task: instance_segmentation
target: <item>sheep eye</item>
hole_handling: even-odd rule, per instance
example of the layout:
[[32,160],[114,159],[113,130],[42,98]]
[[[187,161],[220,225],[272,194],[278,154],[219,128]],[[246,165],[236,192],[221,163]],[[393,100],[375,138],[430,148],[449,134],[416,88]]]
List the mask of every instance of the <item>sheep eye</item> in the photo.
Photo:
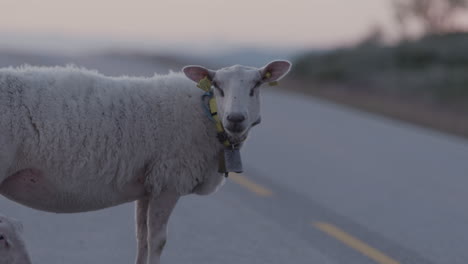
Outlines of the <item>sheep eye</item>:
[[212,83],[215,88],[220,94],[221,97],[224,97],[224,92],[219,86],[217,82],[214,82]]
[[250,91],[250,94],[249,94],[251,97],[254,96],[255,92],[255,89],[259,87],[262,83],[261,81],[258,81]]

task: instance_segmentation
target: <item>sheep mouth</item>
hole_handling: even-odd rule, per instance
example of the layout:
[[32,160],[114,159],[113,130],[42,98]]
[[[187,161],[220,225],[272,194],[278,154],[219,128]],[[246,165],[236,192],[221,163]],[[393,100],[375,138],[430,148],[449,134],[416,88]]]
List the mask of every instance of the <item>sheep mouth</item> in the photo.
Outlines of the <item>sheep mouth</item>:
[[247,134],[248,130],[246,127],[242,126],[237,126],[233,127],[226,127],[225,130],[227,134],[229,140],[231,144],[237,145],[245,141],[247,137],[248,133]]
[[241,144],[247,139],[247,135],[246,133],[242,134],[233,135],[228,133],[228,137],[230,144],[237,146]]
[[235,124],[228,124],[225,128],[225,129],[229,134],[236,135],[242,135],[245,131],[246,133],[246,127],[242,125],[233,123]]

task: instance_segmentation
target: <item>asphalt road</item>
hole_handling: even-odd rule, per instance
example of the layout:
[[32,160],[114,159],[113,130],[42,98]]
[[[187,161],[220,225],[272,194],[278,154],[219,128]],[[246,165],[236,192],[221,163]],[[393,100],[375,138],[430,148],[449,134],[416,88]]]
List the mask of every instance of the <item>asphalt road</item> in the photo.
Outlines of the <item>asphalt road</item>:
[[[243,152],[246,169],[244,175],[232,175],[227,183],[218,193],[203,197],[193,195],[182,198],[170,220],[169,242],[163,255],[163,263],[266,263],[270,264],[297,263],[393,264],[398,263],[468,263],[468,191],[468,141],[324,102],[265,88],[263,102],[263,123],[254,130]],[[29,209],[0,197],[0,213],[20,219],[24,223],[26,242],[35,264],[69,264],[98,263],[126,264],[134,262],[135,250],[133,203],[91,213],[59,215]],[[155,70],[148,64],[132,61],[130,65],[103,58],[93,58],[88,60],[81,60],[79,64],[98,69],[107,74],[117,75],[128,72],[147,76]]]

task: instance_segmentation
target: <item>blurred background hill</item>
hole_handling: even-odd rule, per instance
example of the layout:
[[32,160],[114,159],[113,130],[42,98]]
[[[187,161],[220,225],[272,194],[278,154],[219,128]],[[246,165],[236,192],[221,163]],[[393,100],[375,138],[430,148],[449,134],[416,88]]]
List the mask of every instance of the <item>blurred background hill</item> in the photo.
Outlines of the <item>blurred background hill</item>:
[[[370,111],[461,135],[468,136],[468,51],[468,33],[451,33],[440,35],[429,35],[417,40],[406,41],[393,45],[364,44],[349,48],[344,48],[320,54],[313,53],[305,55],[296,59],[296,69],[293,74],[301,81],[292,85],[295,91],[304,92]],[[303,83],[314,83],[306,88]]]

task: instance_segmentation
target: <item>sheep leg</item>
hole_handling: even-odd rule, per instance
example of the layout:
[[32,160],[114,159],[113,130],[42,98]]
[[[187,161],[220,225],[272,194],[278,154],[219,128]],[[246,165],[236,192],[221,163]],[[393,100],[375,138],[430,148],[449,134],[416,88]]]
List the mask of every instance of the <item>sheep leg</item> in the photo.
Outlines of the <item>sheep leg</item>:
[[147,220],[148,228],[148,264],[160,264],[160,258],[163,250],[166,243],[167,237],[167,224],[170,216],[179,198],[179,196],[176,192],[172,191],[163,191],[156,197],[151,197],[149,201],[148,210],[148,216]]
[[136,202],[136,225],[137,247],[137,253],[136,264],[146,264],[148,257],[148,241],[147,236],[148,232],[147,223],[148,201],[149,203],[148,197],[144,197],[146,198],[141,199]]

